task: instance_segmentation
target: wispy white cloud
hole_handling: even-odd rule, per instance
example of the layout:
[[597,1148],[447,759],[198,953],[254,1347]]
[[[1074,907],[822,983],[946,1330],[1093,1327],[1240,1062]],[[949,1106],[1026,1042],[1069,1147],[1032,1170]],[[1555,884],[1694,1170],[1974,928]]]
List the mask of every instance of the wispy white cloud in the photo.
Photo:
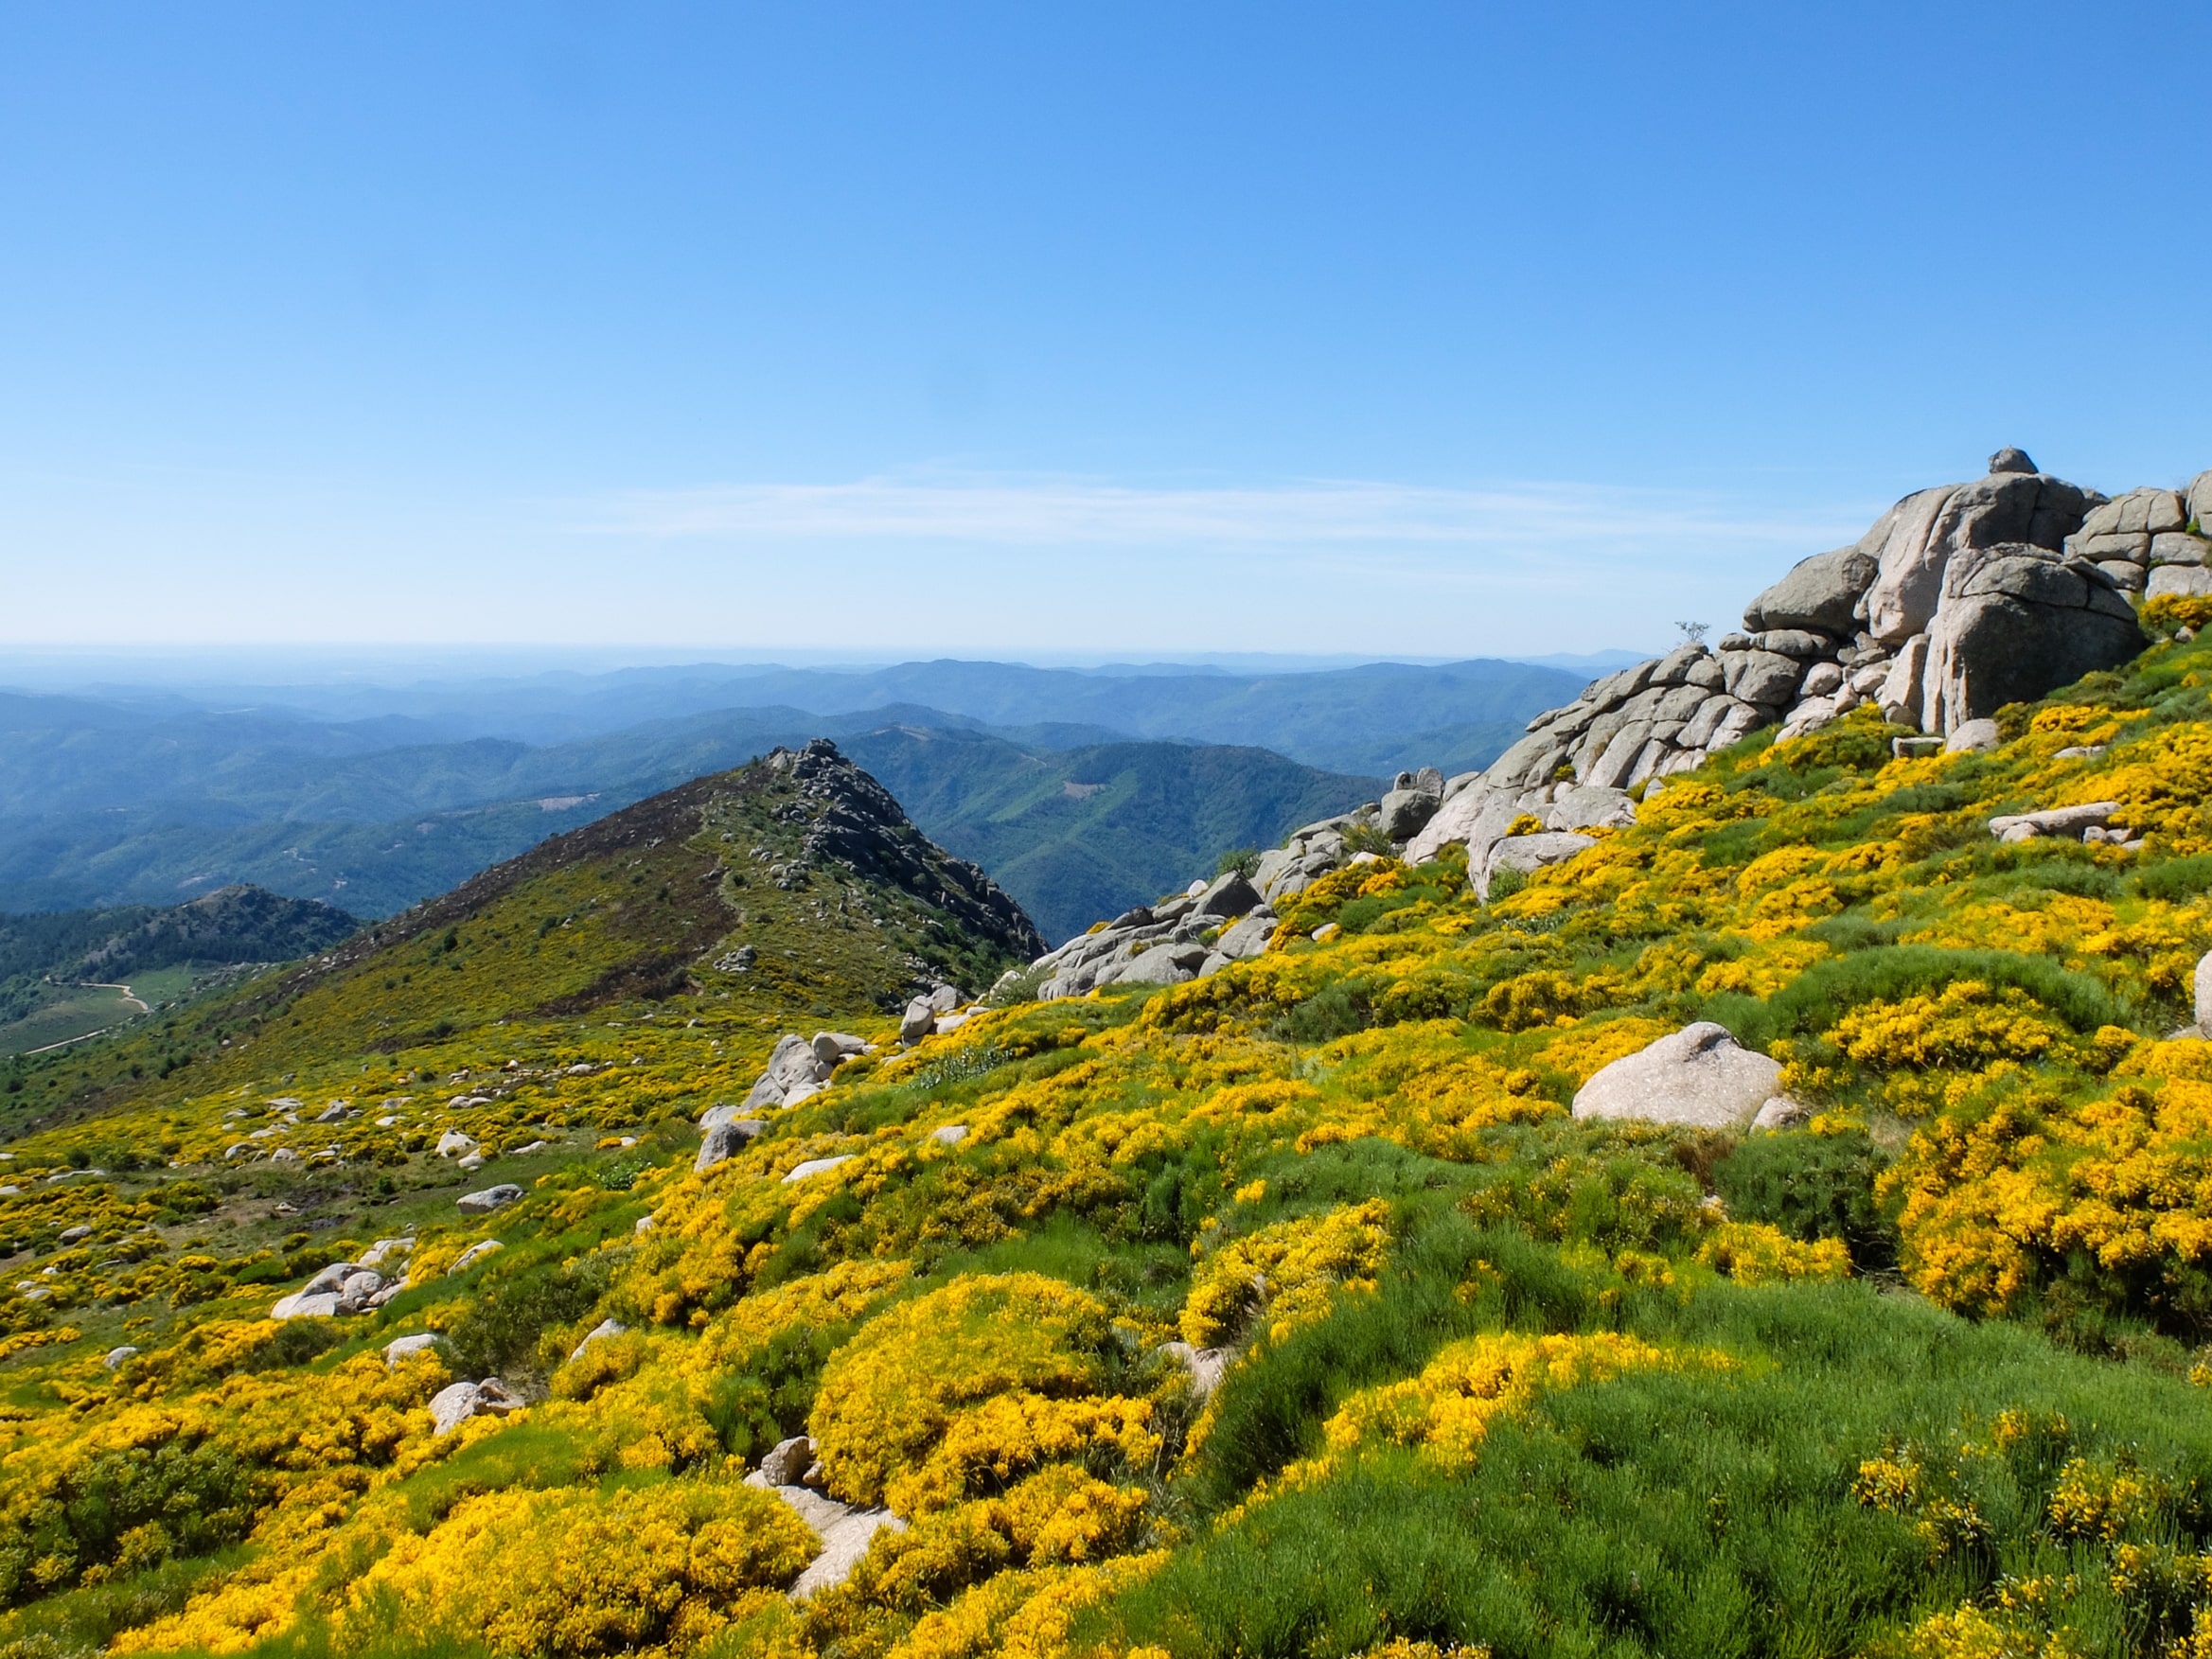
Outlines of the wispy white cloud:
[[1413,548],[1576,549],[1601,560],[1608,550],[1704,545],[1717,549],[1799,543],[1809,553],[1857,532],[1847,511],[1774,512],[1769,506],[1706,495],[1580,484],[1520,484],[1483,488],[1439,488],[1364,481],[1303,480],[1271,485],[1137,487],[1059,478],[893,476],[829,485],[732,485],[615,494],[589,503],[576,526],[586,531],[657,539],[807,540],[933,540],[1017,546]]

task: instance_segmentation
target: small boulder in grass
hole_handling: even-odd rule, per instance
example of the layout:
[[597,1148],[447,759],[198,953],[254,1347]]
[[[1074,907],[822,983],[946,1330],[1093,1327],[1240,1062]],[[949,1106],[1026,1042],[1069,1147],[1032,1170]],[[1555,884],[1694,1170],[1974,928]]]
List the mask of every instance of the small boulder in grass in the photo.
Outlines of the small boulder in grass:
[[502,1183],[495,1186],[466,1194],[456,1200],[457,1207],[464,1214],[472,1215],[489,1214],[522,1198],[524,1191],[514,1183]]
[[1779,1095],[1780,1065],[1769,1057],[1743,1048],[1724,1026],[1706,1021],[1694,1023],[1601,1068],[1578,1090],[1572,1108],[1575,1119],[1623,1119],[1719,1129],[1741,1128],[1752,1122],[1770,1101]]
[[383,1353],[388,1369],[396,1368],[414,1354],[433,1350],[439,1339],[435,1333],[421,1332],[400,1336],[384,1345]]
[[761,1484],[777,1487],[801,1485],[805,1472],[815,1461],[815,1445],[809,1437],[798,1436],[781,1441],[764,1455],[757,1473],[762,1478]]
[[433,1397],[429,1403],[437,1438],[449,1434],[471,1418],[486,1414],[504,1415],[522,1407],[524,1402],[494,1378],[480,1382],[457,1381]]

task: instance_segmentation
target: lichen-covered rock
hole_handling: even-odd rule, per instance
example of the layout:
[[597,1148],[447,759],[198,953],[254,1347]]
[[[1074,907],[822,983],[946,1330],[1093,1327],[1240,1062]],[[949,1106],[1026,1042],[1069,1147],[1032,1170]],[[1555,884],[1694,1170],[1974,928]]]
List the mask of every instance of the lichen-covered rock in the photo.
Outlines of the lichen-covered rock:
[[272,1307],[269,1317],[280,1321],[297,1317],[333,1317],[339,1314],[339,1295],[334,1291],[319,1293],[295,1293],[281,1298]]
[[2091,828],[2104,829],[2118,807],[2118,802],[2107,801],[2039,810],[2030,813],[1992,817],[1989,821],[1990,834],[2003,841],[2045,837],[2062,837],[2079,839]]
[[2095,500],[2080,488],[2044,474],[2007,471],[1970,484],[1925,489],[1904,498],[1862,538],[1859,549],[1875,556],[1878,570],[1865,598],[1865,625],[1875,640],[1894,645],[1929,627],[1942,595],[1945,574],[1953,558],[1963,552],[2014,542],[2057,551],[2079,528]]
[[2191,597],[2212,594],[2212,569],[2200,565],[2175,563],[2153,568],[2149,574],[2145,593],[2146,600],[2168,596]]
[[1262,901],[1260,893],[1241,872],[1231,871],[1221,875],[1196,895],[1190,913],[1223,920],[1242,916],[1259,906]]
[[[694,1174],[703,1174],[733,1157],[748,1144],[752,1137],[741,1130],[737,1121],[728,1121],[717,1125],[706,1133],[695,1160]],[[755,1133],[761,1125],[759,1121],[748,1121]]]
[[1271,908],[1262,907],[1253,910],[1223,930],[1213,947],[1230,961],[1250,959],[1264,953],[1279,922],[1279,917]]
[[440,1338],[434,1332],[419,1332],[398,1337],[385,1345],[383,1354],[388,1368],[397,1367],[414,1354],[434,1349]]
[[1549,831],[1504,838],[1494,843],[1484,858],[1476,883],[1478,895],[1487,903],[1492,884],[1499,873],[1510,870],[1527,874],[1560,863],[1597,843],[1595,837],[1570,832]]
[[447,1435],[473,1417],[487,1413],[503,1415],[521,1408],[523,1402],[494,1378],[479,1382],[463,1381],[452,1384],[433,1397],[428,1405],[437,1438]]

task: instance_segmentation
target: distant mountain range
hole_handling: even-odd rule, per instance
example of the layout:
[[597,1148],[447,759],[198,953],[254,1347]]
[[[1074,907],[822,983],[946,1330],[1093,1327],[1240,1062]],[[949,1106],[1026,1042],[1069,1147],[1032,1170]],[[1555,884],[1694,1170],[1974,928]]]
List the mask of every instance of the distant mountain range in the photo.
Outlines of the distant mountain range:
[[177,900],[241,881],[374,917],[392,913],[559,832],[678,784],[821,735],[835,738],[896,793],[928,835],[991,870],[1053,936],[1146,898],[1233,846],[1270,843],[1290,826],[1367,800],[1401,766],[1469,770],[1504,750],[1532,713],[1571,697],[1581,679],[1556,670],[1483,661],[1430,669],[1389,663],[1313,674],[1241,675],[1213,670],[1106,673],[945,661],[870,672],[706,667],[398,688],[301,687],[248,706],[158,692],[98,697],[0,695],[0,909],[25,911]]
[[1311,672],[1236,673],[1213,666],[1147,664],[1104,669],[1041,669],[1023,664],[944,660],[860,671],[710,663],[626,669],[603,674],[549,673],[523,678],[451,679],[393,686],[351,682],[196,687],[188,700],[177,693],[118,687],[98,693],[97,707],[186,716],[218,712],[249,724],[310,721],[337,730],[318,742],[381,748],[496,737],[540,746],[557,745],[687,716],[734,710],[802,710],[816,717],[875,712],[880,724],[903,707],[1018,732],[1056,725],[1091,728],[1094,736],[1256,745],[1324,769],[1381,771],[1460,760],[1438,744],[1477,745],[1576,695],[1591,673],[1492,659],[1426,666],[1384,662]]

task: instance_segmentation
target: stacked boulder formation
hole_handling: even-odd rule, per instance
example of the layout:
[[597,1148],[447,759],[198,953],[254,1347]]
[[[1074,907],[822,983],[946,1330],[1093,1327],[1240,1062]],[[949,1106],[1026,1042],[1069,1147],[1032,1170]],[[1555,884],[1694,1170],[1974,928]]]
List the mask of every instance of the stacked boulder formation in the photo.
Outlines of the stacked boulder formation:
[[[2205,522],[2212,514],[2212,471],[2200,475],[2186,490],[2137,489],[2114,501],[2043,472],[2019,450],[1999,450],[1984,479],[1915,492],[1893,506],[1854,544],[1804,559],[1746,607],[1743,631],[1726,634],[1711,651],[1697,643],[1598,680],[1573,704],[1536,716],[1524,736],[1480,775],[1452,780],[1443,808],[1407,846],[1415,861],[1464,841],[1479,881],[1506,826],[1534,813],[1551,834],[1588,827],[1550,821],[1561,798],[1593,789],[1622,791],[1693,768],[1752,732],[1777,725],[1783,739],[1807,734],[1864,704],[1878,707],[1886,720],[1940,740],[1979,736],[1964,730],[2009,702],[2028,700],[2133,656],[2146,643],[2134,618],[2134,596],[2212,591]],[[1565,843],[1513,850],[1515,859],[1550,863],[1578,850]]]
[[[1241,873],[1230,872],[1212,882],[1196,881],[1183,894],[1152,906],[1141,906],[1036,959],[1032,971],[1046,975],[1035,993],[1041,1001],[1082,995],[1111,983],[1180,983],[1213,972],[1232,961],[1263,953],[1278,922],[1262,891]],[[1303,886],[1317,877],[1309,870],[1335,868],[1319,849],[1280,861],[1275,869],[1283,881]]]
[[2066,544],[2067,551],[2096,563],[2122,590],[2153,598],[2168,594],[2194,596],[2212,593],[2212,570],[2205,561],[2207,543],[2200,528],[2212,521],[2212,472],[2200,474],[2185,492],[2154,487],[2137,488],[2092,509]]

